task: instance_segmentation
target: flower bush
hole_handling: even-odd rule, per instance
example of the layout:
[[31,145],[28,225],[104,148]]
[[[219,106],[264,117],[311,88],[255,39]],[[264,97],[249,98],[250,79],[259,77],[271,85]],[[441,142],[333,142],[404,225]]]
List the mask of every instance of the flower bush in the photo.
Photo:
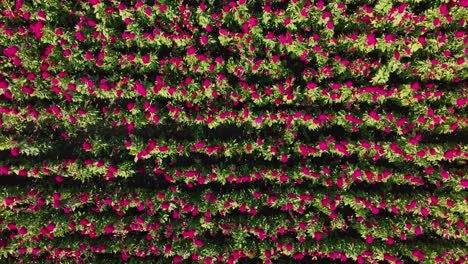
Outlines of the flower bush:
[[0,1],[0,178],[0,259],[24,263],[45,261],[87,263],[142,262],[259,263],[295,262],[405,263],[465,263],[468,257],[468,148],[467,1],[321,1],[283,0],[249,1],[131,0],[29,1]]

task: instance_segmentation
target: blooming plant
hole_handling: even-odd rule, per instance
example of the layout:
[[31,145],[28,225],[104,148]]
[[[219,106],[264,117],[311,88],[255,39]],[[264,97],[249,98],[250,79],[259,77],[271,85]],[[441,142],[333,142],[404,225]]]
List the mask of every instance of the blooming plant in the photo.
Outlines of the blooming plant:
[[0,260],[23,263],[47,262],[108,263],[120,262],[207,263],[349,262],[354,263],[466,263],[468,256],[468,70],[467,0],[425,1],[395,1],[215,0],[203,1],[181,0],[112,0],[48,1],[0,0]]

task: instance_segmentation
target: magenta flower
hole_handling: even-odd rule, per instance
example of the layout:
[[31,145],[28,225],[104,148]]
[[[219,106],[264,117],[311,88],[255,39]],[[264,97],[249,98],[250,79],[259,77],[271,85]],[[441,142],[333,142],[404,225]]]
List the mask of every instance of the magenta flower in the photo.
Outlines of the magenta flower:
[[148,54],[146,54],[142,56],[142,61],[144,64],[148,64],[150,61],[150,55]]
[[288,156],[286,154],[282,154],[281,159],[282,162],[285,163],[288,161]]
[[377,44],[377,41],[374,34],[369,34],[366,36],[367,40],[367,45],[369,46],[373,46]]
[[468,188],[468,179],[461,179],[460,181],[460,185],[464,188]]
[[90,151],[92,150],[92,146],[90,142],[86,140],[83,144],[83,149],[86,151]]
[[84,32],[78,31],[75,32],[75,37],[80,41],[85,41],[86,39],[83,33]]
[[417,249],[416,249],[412,252],[412,256],[416,257],[418,260],[419,261],[423,261],[425,259],[425,255],[421,250]]
[[326,142],[324,141],[323,141],[319,143],[319,148],[322,152],[323,151],[327,150],[328,146]]
[[452,131],[456,130],[458,127],[458,123],[454,123],[452,124],[451,124],[449,129]]
[[114,224],[110,224],[106,226],[105,226],[103,230],[104,230],[104,232],[108,233],[112,233],[115,229],[116,228],[112,225]]
[[204,244],[205,243],[201,240],[198,239],[194,240],[194,244],[198,247],[202,247]]
[[19,154],[19,148],[15,147],[11,149],[10,152],[13,157],[17,157]]
[[200,38],[203,45],[204,43],[204,45],[208,44],[208,37],[206,35],[202,35]]
[[137,81],[135,85],[136,89],[138,93],[139,94],[144,97],[148,94],[147,93],[146,89],[142,84]]
[[219,29],[219,34],[224,35],[222,36],[227,36],[228,34],[227,30],[222,28]]
[[314,233],[314,238],[316,241],[320,241],[321,240],[323,236],[322,232],[317,231],[315,232]]

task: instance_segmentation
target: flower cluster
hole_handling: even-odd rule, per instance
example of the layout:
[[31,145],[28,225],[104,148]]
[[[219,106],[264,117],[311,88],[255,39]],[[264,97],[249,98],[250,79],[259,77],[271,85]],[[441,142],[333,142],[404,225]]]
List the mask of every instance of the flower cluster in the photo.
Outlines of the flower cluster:
[[316,260],[367,263],[387,262],[464,263],[468,257],[468,180],[467,173],[468,147],[468,86],[466,71],[468,62],[467,1],[411,1],[407,3],[379,0],[371,4],[353,0],[333,1],[278,0],[258,1],[159,1],[135,0],[31,1],[17,0],[0,2],[0,200],[0,260],[30,262],[41,260],[87,262],[153,261],[215,263],[298,261]]

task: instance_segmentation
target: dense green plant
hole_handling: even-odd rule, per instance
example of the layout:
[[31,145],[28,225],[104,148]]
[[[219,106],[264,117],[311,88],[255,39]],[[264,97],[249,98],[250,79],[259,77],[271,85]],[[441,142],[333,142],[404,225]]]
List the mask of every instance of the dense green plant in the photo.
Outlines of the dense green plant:
[[429,263],[464,263],[468,255],[468,140],[468,68],[467,1],[350,1],[304,1],[300,0],[232,1],[162,1],[132,0],[43,1],[0,1],[0,257],[1,261],[98,263],[129,262],[165,262],[198,261],[202,263],[286,262]]

